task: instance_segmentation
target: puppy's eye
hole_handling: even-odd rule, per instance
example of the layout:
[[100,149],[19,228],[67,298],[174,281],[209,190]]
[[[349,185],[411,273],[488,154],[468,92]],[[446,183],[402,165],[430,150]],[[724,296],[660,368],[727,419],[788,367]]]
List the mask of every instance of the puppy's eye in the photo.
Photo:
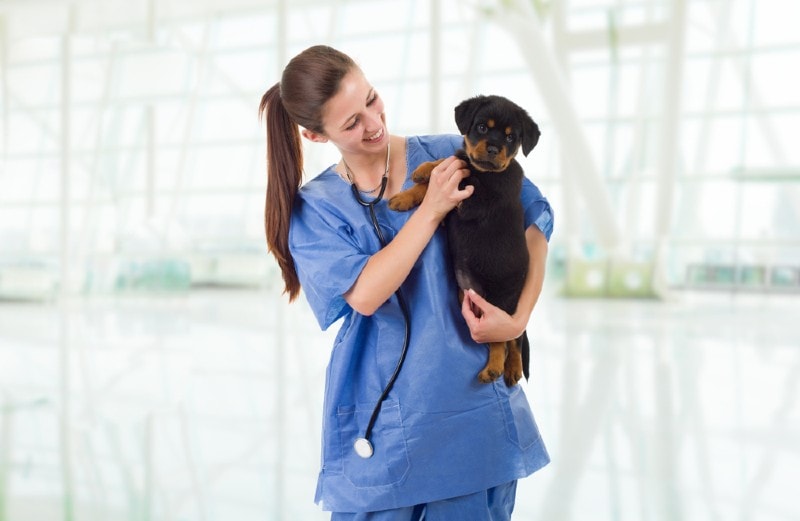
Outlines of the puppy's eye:
[[484,134],[487,133],[488,129],[487,125],[482,123],[481,123],[477,125],[477,130],[480,134]]
[[516,135],[514,134],[508,134],[506,137],[506,141],[509,143],[513,143],[516,139]]

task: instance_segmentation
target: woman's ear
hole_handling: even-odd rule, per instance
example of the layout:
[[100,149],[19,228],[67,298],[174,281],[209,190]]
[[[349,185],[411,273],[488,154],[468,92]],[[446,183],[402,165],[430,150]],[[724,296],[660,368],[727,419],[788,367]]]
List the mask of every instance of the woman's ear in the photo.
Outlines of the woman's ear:
[[301,129],[301,133],[303,137],[304,137],[310,141],[318,143],[326,143],[329,139],[323,135],[313,131],[306,129]]

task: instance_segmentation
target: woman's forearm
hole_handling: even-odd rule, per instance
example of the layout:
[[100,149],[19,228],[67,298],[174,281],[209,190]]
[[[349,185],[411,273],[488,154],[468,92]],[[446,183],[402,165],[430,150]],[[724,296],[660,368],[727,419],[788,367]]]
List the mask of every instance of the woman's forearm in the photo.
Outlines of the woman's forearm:
[[517,338],[525,331],[532,312],[542,290],[544,278],[548,244],[546,238],[538,228],[531,226],[526,231],[526,240],[529,253],[529,268],[522,293],[519,299],[515,313],[511,315],[487,301],[472,290],[465,291],[465,298],[462,304],[462,314],[470,330],[472,339],[478,343],[501,342]]
[[514,318],[521,331],[525,329],[543,288],[548,248],[548,243],[543,233],[535,226],[530,226],[526,231],[526,238],[529,254],[529,268],[524,287],[518,303]]
[[441,220],[421,206],[410,218],[390,243],[370,258],[355,283],[344,296],[349,305],[360,314],[368,316],[374,313],[400,286],[407,277],[417,260],[437,229]]

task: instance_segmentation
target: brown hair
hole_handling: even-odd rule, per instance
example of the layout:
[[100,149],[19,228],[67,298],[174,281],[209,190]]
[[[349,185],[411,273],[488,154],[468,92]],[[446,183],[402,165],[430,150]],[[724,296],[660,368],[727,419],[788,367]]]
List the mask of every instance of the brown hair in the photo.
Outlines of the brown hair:
[[293,203],[302,181],[303,165],[301,136],[298,125],[316,133],[323,133],[322,114],[325,103],[338,92],[342,78],[357,66],[350,57],[331,47],[319,45],[309,48],[294,57],[285,67],[280,81],[270,88],[262,97],[259,108],[259,119],[264,118],[266,123],[267,159],[267,182],[265,208],[265,229],[268,249],[278,262],[290,301],[296,298],[300,290],[300,284],[288,244],[290,220]]

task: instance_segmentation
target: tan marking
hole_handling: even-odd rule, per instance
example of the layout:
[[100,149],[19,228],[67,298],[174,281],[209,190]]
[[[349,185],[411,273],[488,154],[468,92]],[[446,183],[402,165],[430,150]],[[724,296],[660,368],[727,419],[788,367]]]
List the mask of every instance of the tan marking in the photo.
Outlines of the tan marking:
[[[511,155],[507,155],[506,151],[504,148],[492,159],[487,151],[487,144],[485,140],[480,140],[474,143],[465,138],[465,150],[467,154],[472,160],[472,164],[475,169],[484,172],[500,172],[505,171],[516,154],[515,150]],[[491,168],[487,168],[476,163],[476,161],[491,161],[495,166]]]
[[489,344],[489,357],[486,366],[482,369],[478,375],[478,379],[483,383],[490,383],[499,377],[504,372],[504,368],[506,356],[506,342],[493,342]]
[[428,183],[418,183],[420,184],[415,184],[407,190],[401,192],[389,199],[389,208],[395,211],[407,211],[414,207],[418,206],[423,200],[428,187]]
[[430,162],[426,162],[419,165],[412,174],[412,180],[416,183],[426,183],[428,182],[433,169],[440,164],[444,159]]
[[508,342],[508,348],[509,346],[504,368],[504,379],[508,387],[511,387],[521,380],[524,375],[523,368],[520,343],[518,338]]
[[493,119],[489,119],[487,122],[487,126],[490,128],[494,128],[495,126],[495,122]]

